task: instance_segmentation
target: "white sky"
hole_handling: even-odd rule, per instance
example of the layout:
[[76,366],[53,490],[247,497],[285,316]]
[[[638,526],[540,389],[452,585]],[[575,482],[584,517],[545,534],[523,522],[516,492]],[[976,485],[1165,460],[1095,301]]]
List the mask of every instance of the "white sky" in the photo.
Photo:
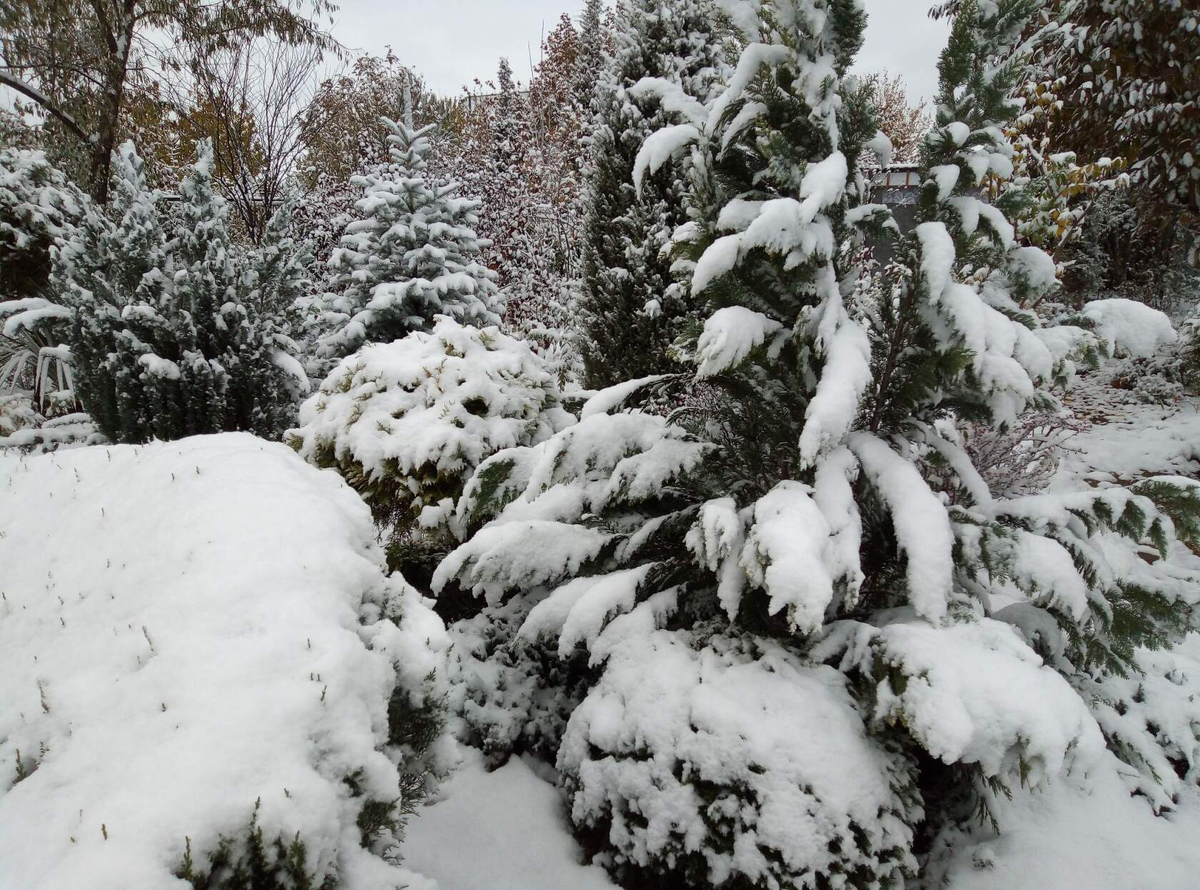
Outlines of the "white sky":
[[[551,31],[564,11],[577,20],[584,0],[341,0],[333,34],[350,48],[380,54],[389,44],[403,63],[413,66],[439,93],[454,94],[477,78],[484,80],[494,77],[499,58],[507,55],[519,80],[528,81],[530,57],[537,63],[542,30]],[[912,95],[930,99],[936,89],[936,61],[948,31],[944,23],[931,21],[926,14],[933,0],[865,0],[870,18],[864,47],[855,70],[868,71],[884,68],[903,75]]]

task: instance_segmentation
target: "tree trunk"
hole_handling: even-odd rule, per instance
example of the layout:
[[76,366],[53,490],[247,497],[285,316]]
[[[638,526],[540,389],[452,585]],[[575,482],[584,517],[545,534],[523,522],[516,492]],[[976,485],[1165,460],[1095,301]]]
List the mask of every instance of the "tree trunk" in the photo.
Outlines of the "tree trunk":
[[90,194],[99,206],[106,206],[109,198],[112,158],[118,136],[128,70],[129,55],[132,44],[137,0],[125,0],[117,21],[109,23],[101,6],[95,5],[101,25],[105,27],[109,56],[105,93],[96,131],[93,137],[90,183]]

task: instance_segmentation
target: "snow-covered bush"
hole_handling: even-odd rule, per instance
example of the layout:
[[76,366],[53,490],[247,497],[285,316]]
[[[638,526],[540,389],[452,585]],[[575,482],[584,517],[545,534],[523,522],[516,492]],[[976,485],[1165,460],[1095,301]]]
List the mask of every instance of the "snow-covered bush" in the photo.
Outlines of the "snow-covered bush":
[[87,198],[47,161],[43,152],[8,148],[0,150],[0,394],[12,394],[19,390],[31,391],[37,408],[44,413],[61,413],[76,410],[69,360],[62,345],[71,313],[54,299],[50,285],[51,249],[57,241],[69,235],[89,207]]
[[498,325],[503,304],[482,253],[487,244],[474,232],[478,201],[456,195],[458,184],[440,184],[427,173],[427,157],[433,125],[414,129],[411,119],[398,123],[385,118],[391,162],[366,175],[351,178],[364,192],[356,206],[360,217],[349,225],[329,263],[334,272],[332,292],[305,302],[311,325],[317,334],[313,370],[322,378],[335,363],[366,343],[389,342],[415,330],[428,330],[437,315],[449,316],[465,324]]
[[[664,418],[623,407],[622,398],[661,379],[633,381],[592,397],[579,423],[536,445],[496,452],[467,481],[455,515],[476,532],[438,566],[433,589],[461,588],[525,616],[517,636],[554,647],[567,662],[586,656],[596,679],[567,724],[557,762],[571,796],[572,822],[607,865],[632,880],[753,886],[896,886],[941,829],[989,812],[996,792],[1052,784],[1070,770],[1082,774],[1108,761],[1086,683],[1135,672],[1138,648],[1163,648],[1181,639],[1200,597],[1200,579],[1179,559],[1177,541],[1200,542],[1200,495],[1182,479],[1155,479],[1135,485],[997,498],[960,444],[965,423],[1011,429],[1026,412],[1050,409],[1074,358],[1098,350],[1094,333],[1046,327],[1031,308],[1056,285],[1054,262],[1038,248],[1020,247],[1002,210],[977,196],[983,178],[1011,176],[1011,149],[999,128],[1017,68],[994,68],[998,48],[1022,28],[1022,0],[964,5],[945,57],[937,123],[925,141],[915,228],[901,235],[884,206],[868,204],[857,161],[868,142],[882,150],[871,110],[845,75],[862,40],[865,18],[858,4],[819,0],[768,0],[724,93],[646,140],[637,167],[650,172],[681,153],[690,169],[689,222],[676,231],[677,262],[708,320],[682,348],[711,394]],[[880,299],[858,289],[864,237],[891,232],[897,241]],[[868,806],[818,782],[828,750],[844,750]],[[804,828],[776,837],[778,825],[803,826],[816,815],[830,843],[801,847]],[[728,702],[701,709],[728,684]],[[770,669],[796,680],[776,690]]]
[[0,395],[0,436],[6,437],[20,430],[38,426],[44,421],[44,417],[37,411],[29,397],[18,395]]
[[1084,427],[1067,410],[1055,409],[1025,412],[1011,428],[999,429],[985,425],[970,425],[963,430],[963,441],[956,443],[963,447],[990,492],[997,497],[1011,497],[1038,493],[1044,490],[1058,468],[1064,447],[1069,447],[1070,438]]
[[443,746],[438,734],[388,717],[390,712],[435,716],[444,693],[446,637],[441,623],[403,579],[386,576],[368,510],[335,475],[316,472],[284,447],[242,433],[139,446],[94,447],[38,457],[0,456],[0,564],[5,565],[0,615],[0,666],[6,692],[0,699],[0,853],[5,885],[40,890],[82,885],[99,890],[157,890],[181,875],[204,887],[263,887],[421,887],[424,882],[390,863],[400,825],[424,766],[408,742],[417,735]]
[[521,635],[520,630],[537,597],[518,596],[506,602],[482,608],[476,615],[456,621],[449,629],[451,639],[448,704],[459,739],[482,750],[492,763],[505,761],[513,754],[531,753],[553,762],[570,716],[585,695],[594,677],[583,654],[561,659],[555,644]]
[[1096,697],[1094,709],[1101,728],[1123,761],[1136,767],[1136,772],[1122,774],[1131,792],[1141,794],[1151,801],[1156,811],[1174,809],[1186,784],[1195,786],[1200,779],[1200,637],[1192,633],[1182,645],[1171,651],[1139,650],[1135,655],[1138,671],[1125,677],[1111,676],[1086,689]]
[[[901,753],[866,735],[845,677],[832,667],[809,664],[781,645],[753,638],[637,629],[623,640],[608,642],[626,629],[615,620],[601,640],[611,646],[608,665],[597,686],[572,716],[557,760],[572,798],[572,818],[593,849],[611,849],[615,863],[634,876],[679,873],[695,886],[795,887],[860,886],[899,887],[917,870],[912,852],[915,772]],[[624,620],[638,623],[637,611]]]
[[1119,357],[1149,358],[1161,347],[1173,344],[1177,341],[1178,335],[1168,316],[1161,311],[1136,301],[1117,298],[1090,301],[1077,315],[1065,321],[1069,324],[1073,322],[1086,325],[1107,344],[1111,355]]
[[78,412],[47,417],[37,410],[31,398],[19,395],[0,396],[0,451],[11,449],[26,453],[42,453],[55,451],[61,448],[101,443],[106,441],[86,414]]
[[225,201],[212,190],[212,148],[201,141],[192,173],[181,185],[182,202],[173,231],[168,232],[155,207],[156,194],[147,189],[142,163],[130,142],[122,146],[118,159],[109,217],[93,210],[76,233],[55,251],[54,277],[64,303],[72,310],[71,357],[80,398],[100,429],[113,441],[134,442],[244,429],[275,439],[292,423],[295,403],[308,384],[279,313],[300,274],[286,256],[295,247],[279,241],[287,226],[274,220],[262,249],[245,252],[230,241]]
[[394,342],[368,345],[342,361],[300,409],[300,427],[289,432],[286,439],[310,464],[336,468],[371,507],[378,522],[391,531],[394,564],[414,567],[427,558],[422,551],[432,544],[435,551],[462,530],[453,513],[464,482],[483,460],[500,450],[540,442],[575,421],[561,406],[557,384],[526,344],[491,328],[465,327],[449,317],[439,317],[431,333],[415,332]]

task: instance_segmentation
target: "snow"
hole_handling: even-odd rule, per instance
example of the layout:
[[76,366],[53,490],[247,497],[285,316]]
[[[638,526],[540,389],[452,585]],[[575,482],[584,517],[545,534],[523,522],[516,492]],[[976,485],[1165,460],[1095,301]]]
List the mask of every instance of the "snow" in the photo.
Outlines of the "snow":
[[709,114],[707,127],[710,132],[714,131],[730,104],[742,98],[745,91],[763,66],[774,66],[783,64],[793,58],[793,53],[788,47],[776,44],[751,43],[742,50],[736,69],[727,81],[725,90],[712,104]]
[[782,648],[765,641],[758,652],[740,640],[716,637],[697,650],[685,632],[656,631],[630,635],[616,646],[598,683],[572,715],[557,760],[571,795],[571,816],[575,824],[605,833],[618,861],[647,866],[693,854],[706,882],[716,886],[734,877],[765,886],[822,887],[814,875],[860,869],[883,878],[910,863],[911,830],[898,815],[902,808],[891,786],[895,757],[866,735],[841,675],[830,667],[806,665]]
[[862,464],[862,468],[892,514],[897,541],[907,558],[906,575],[910,600],[918,613],[930,621],[937,622],[945,617],[951,590],[953,536],[946,508],[929,487],[915,466],[891,449],[885,442],[866,432],[856,432],[849,437],[849,447]]
[[710,500],[701,506],[697,520],[686,536],[686,544],[699,563],[718,575],[717,595],[722,608],[731,620],[736,618],[746,583],[746,575],[740,560],[745,537],[745,523],[737,508],[736,502],[731,496]]
[[682,115],[694,126],[702,126],[707,116],[707,110],[701,102],[689,94],[677,83],[658,77],[644,77],[626,91],[634,99],[658,98],[665,110]]
[[1041,293],[1047,291],[1057,283],[1057,269],[1053,258],[1039,247],[1019,247],[1009,253],[1008,258],[1009,265],[1025,279],[1034,293]]
[[1101,760],[1105,742],[1086,704],[1061,675],[1045,665],[1008,624],[988,619],[936,628],[921,620],[897,620],[874,631],[870,659],[882,661],[904,677],[897,683],[890,672],[879,683],[875,718],[900,722],[929,753],[947,763],[960,762],[978,764],[986,776],[997,776],[1020,785],[1036,786],[1076,764],[1086,770]]
[[581,420],[598,414],[607,414],[620,407],[629,396],[645,387],[665,379],[665,375],[652,375],[646,377],[630,380],[601,390],[588,398],[581,410],[580,414]]
[[936,304],[951,281],[951,273],[956,254],[953,239],[942,222],[927,222],[919,225],[916,230],[921,247],[921,271],[925,278],[930,302]]
[[649,135],[643,143],[636,156],[634,168],[634,182],[639,198],[641,195],[643,182],[647,172],[653,176],[665,163],[675,157],[686,147],[700,138],[700,132],[695,126],[688,124],[681,124],[662,128]]
[[558,651],[560,656],[566,658],[578,643],[583,642],[589,650],[594,646],[603,628],[611,617],[631,611],[635,605],[638,588],[656,564],[650,563],[639,567],[601,575],[576,578],[555,590],[533,608],[520,630],[521,636],[531,640],[543,635],[559,635]]
[[946,871],[947,886],[960,890],[1033,890],[1041,888],[1100,887],[1127,890],[1190,890],[1195,887],[1200,858],[1195,839],[1200,831],[1200,793],[1193,787],[1182,791],[1179,810],[1168,817],[1155,817],[1143,798],[1130,796],[1119,774],[1129,768],[1107,755],[1099,768],[1043,785],[1037,794],[1017,793],[1011,802],[999,798],[994,804],[1000,826],[999,837],[985,831],[954,838],[955,854]]
[[783,328],[781,323],[765,315],[742,306],[732,306],[719,309],[709,316],[697,343],[696,360],[698,365],[697,378],[702,379],[720,374],[738,366],[756,349],[778,334]]
[[496,604],[508,590],[554,583],[578,573],[585,564],[596,558],[611,536],[597,529],[544,520],[513,521],[490,524],[446,557],[435,572],[432,583],[435,591],[439,591],[453,578],[458,577],[477,596],[483,595],[489,604]]
[[73,313],[67,308],[39,297],[0,301],[0,319],[4,319],[0,330],[0,335],[10,338],[15,338],[23,331],[34,331],[47,322],[70,320]]
[[691,291],[693,296],[698,295],[714,280],[727,273],[735,267],[738,261],[741,239],[740,234],[731,234],[717,239],[707,247],[695,266],[692,279]]
[[961,168],[955,164],[950,164],[932,167],[929,172],[937,186],[937,199],[939,203],[948,200],[958,182]]
[[435,801],[419,810],[417,817],[410,822],[401,851],[406,866],[437,881],[437,890],[616,890],[601,867],[581,865],[583,854],[570,834],[561,794],[541,776],[545,766],[516,756],[494,772],[488,772],[477,749],[464,748],[464,760],[440,790]]
[[812,634],[823,625],[826,610],[833,597],[833,579],[826,564],[825,553],[831,530],[823,514],[811,496],[813,490],[800,482],[782,481],[754,504],[754,519],[742,556],[742,563],[751,582],[765,589],[769,597],[768,614],[778,614],[786,605],[789,624],[802,634]]
[[[259,799],[258,822],[268,840],[300,834],[307,848],[307,867],[320,876],[338,870],[348,888],[381,890],[418,877],[390,866],[360,846],[356,802],[341,779],[359,769],[366,795],[386,801],[400,796],[397,766],[385,752],[387,700],[398,679],[391,662],[419,655],[401,645],[370,649],[365,640],[388,630],[359,623],[363,601],[401,600],[426,637],[440,633],[440,623],[399,579],[388,581],[368,510],[338,477],[309,468],[285,447],[241,433],[140,446],[93,447],[30,458],[0,457],[0,564],[5,566],[0,614],[0,666],[7,692],[0,700],[0,857],[5,885],[31,890],[81,886],[103,890],[152,890],[172,885],[188,837],[197,866],[204,867],[221,834],[240,841]],[[18,748],[29,775],[14,785]]]
[[1137,357],[1148,357],[1153,355],[1160,345],[1176,343],[1178,336],[1168,317],[1162,312],[1142,303],[1126,299],[1112,298],[1092,301],[1086,304],[1081,315],[1093,322],[1096,335],[1106,340],[1115,354]]
[[806,409],[804,426],[799,441],[801,465],[811,466],[821,453],[837,446],[851,428],[858,413],[860,403],[873,378],[871,367],[871,344],[866,330],[846,313],[831,267],[824,267],[818,274],[819,285],[827,294],[813,317],[813,348],[824,360],[821,375],[814,394]]
[[891,140],[886,134],[878,130],[874,136],[864,144],[864,147],[874,153],[881,168],[885,170],[891,165],[893,153],[893,145]]

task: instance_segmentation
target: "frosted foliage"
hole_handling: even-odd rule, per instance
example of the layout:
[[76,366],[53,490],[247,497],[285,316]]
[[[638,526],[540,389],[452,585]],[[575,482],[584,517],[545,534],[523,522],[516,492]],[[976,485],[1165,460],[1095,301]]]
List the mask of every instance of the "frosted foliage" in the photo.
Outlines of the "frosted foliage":
[[561,406],[557,383],[526,344],[492,328],[476,329],[441,316],[430,333],[416,332],[393,342],[366,346],[340,363],[301,408],[298,428],[290,432],[287,439],[307,461],[323,466],[353,466],[369,483],[387,478],[408,480],[414,513],[447,497],[456,498],[463,481],[485,458],[503,449],[540,442],[575,421]]
[[497,453],[483,464],[467,484],[457,510],[463,519],[499,513],[501,520],[540,518],[569,522],[578,520],[587,512],[596,513],[625,498],[637,500],[653,497],[668,483],[697,466],[712,446],[693,441],[679,428],[668,424],[660,417],[640,413],[594,414],[539,445]]
[[906,574],[909,599],[919,614],[936,623],[946,615],[954,566],[952,557],[953,535],[945,506],[931,490],[914,465],[891,449],[886,443],[864,432],[851,436],[850,447],[862,464],[864,471],[891,513],[899,546],[907,558]]
[[688,874],[691,879],[714,887],[733,880],[766,887],[816,888],[834,885],[851,877],[890,886],[915,868],[901,795],[908,776],[902,761],[868,738],[843,677],[832,668],[806,665],[774,643],[751,644],[734,638],[714,637],[699,649],[686,633],[658,631],[626,639],[611,655],[604,675],[571,717],[558,757],[576,826],[604,836],[617,863]]
[[[6,885],[36,890],[81,886],[103,890],[152,890],[173,885],[189,839],[195,868],[207,871],[221,835],[241,846],[254,812],[267,844],[299,836],[305,846],[304,869],[318,882],[335,875],[347,886],[378,890],[421,880],[384,860],[382,847],[364,847],[356,820],[365,801],[399,802],[402,754],[388,751],[388,701],[397,686],[421,700],[425,674],[442,668],[445,635],[439,620],[399,578],[386,579],[368,510],[336,476],[309,468],[285,447],[244,434],[224,434],[142,446],[91,447],[34,458],[0,457],[0,562],[6,567],[0,617],[0,664],[7,692],[0,699],[0,853]],[[364,796],[355,798],[344,780],[353,774]]]
[[977,764],[986,776],[1035,786],[1076,764],[1085,769],[1098,762],[1105,742],[1088,707],[1067,681],[1040,659],[1010,625],[987,618],[938,628],[918,620],[898,620],[875,629],[858,624],[859,638],[853,648],[865,673],[873,672],[877,681],[874,719],[903,726],[929,753],[947,763]]
[[634,172],[634,182],[640,197],[643,181],[648,174],[653,175],[667,162],[678,155],[688,146],[699,138],[700,134],[696,127],[688,124],[681,124],[663,128],[649,135],[645,140],[635,159]]
[[1197,783],[1200,773],[1200,636],[1191,633],[1176,649],[1165,651],[1138,650],[1136,658],[1140,673],[1126,677],[1109,677],[1093,688],[1100,698],[1092,707],[1099,725],[1126,762],[1136,767],[1136,772],[1123,771],[1122,775],[1131,791],[1148,797],[1156,810],[1172,809],[1187,785]]
[[953,239],[943,222],[926,222],[917,227],[917,233],[921,247],[921,269],[926,298],[921,308],[923,319],[944,347],[961,346],[971,351],[971,368],[996,422],[1011,424],[1033,399],[1037,384],[1053,377],[1055,358],[1044,340],[1024,325],[987,303],[977,287],[955,282],[954,277],[956,250]]
[[439,566],[433,580],[435,590],[441,590],[450,579],[457,578],[477,596],[484,595],[489,604],[496,604],[507,591],[552,584],[579,572],[584,566],[596,558],[611,538],[599,530],[544,520],[524,520],[497,524],[486,527],[448,556]]
[[755,349],[760,347],[783,328],[780,323],[762,314],[740,306],[734,306],[717,310],[707,319],[697,345],[697,378],[702,378],[718,374],[737,366]]
[[572,674],[573,662],[559,659],[553,649],[518,633],[537,597],[522,594],[496,606],[485,606],[478,615],[454,623],[449,630],[453,642],[450,659],[448,707],[456,722],[459,738],[482,749],[492,759],[502,759],[516,751],[531,751],[553,759],[571,712],[577,705],[583,693],[579,679]]
[[754,522],[742,559],[751,581],[764,588],[769,597],[768,612],[773,615],[786,606],[790,625],[805,633],[811,633],[823,624],[826,609],[833,598],[833,579],[826,564],[824,552],[829,543],[830,529],[822,513],[811,497],[811,489],[799,483],[784,481],[757,501],[754,507]]

